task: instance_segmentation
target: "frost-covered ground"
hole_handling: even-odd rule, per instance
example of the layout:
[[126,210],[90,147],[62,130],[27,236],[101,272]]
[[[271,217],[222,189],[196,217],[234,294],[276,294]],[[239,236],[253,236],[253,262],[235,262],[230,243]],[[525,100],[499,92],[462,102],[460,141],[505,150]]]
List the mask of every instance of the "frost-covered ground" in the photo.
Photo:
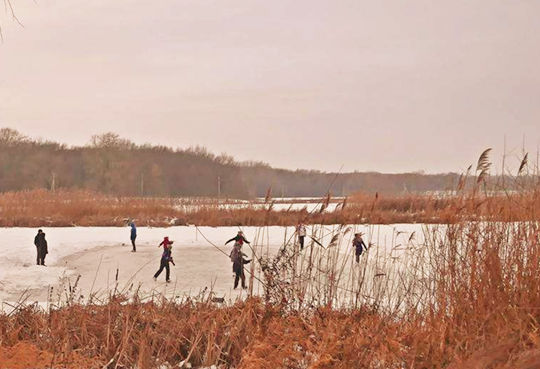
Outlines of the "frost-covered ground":
[[[60,293],[63,297],[80,274],[77,293],[87,298],[92,293],[105,294],[116,287],[120,290],[139,287],[143,294],[163,294],[169,296],[195,295],[206,288],[221,297],[234,298],[244,292],[240,290],[232,291],[232,269],[228,256],[233,243],[225,246],[224,242],[237,234],[238,227],[203,227],[184,226],[165,228],[138,228],[137,253],[130,253],[129,228],[101,227],[43,228],[50,248],[46,260],[46,267],[36,265],[36,252],[33,240],[37,230],[28,228],[0,228],[0,302],[15,302],[26,291],[29,296],[27,302],[37,301],[44,302],[48,300],[49,288],[53,287],[52,299],[57,299]],[[406,243],[411,233],[415,232],[417,240],[423,233],[423,226],[416,224],[353,226],[351,230],[365,232],[365,240],[376,245],[369,252],[387,251]],[[271,257],[295,231],[292,227],[247,227],[243,229],[247,239],[259,245],[258,251]],[[165,235],[174,241],[173,256],[177,266],[171,266],[171,284],[165,284],[164,272],[155,283],[152,278],[159,265],[162,249],[157,247]],[[317,236],[325,246],[330,242],[331,235],[338,227],[326,226],[321,229],[318,225]],[[342,240],[339,245],[341,253],[353,253],[349,238]],[[314,228],[308,226],[308,234]],[[347,238],[354,233],[349,231]]]

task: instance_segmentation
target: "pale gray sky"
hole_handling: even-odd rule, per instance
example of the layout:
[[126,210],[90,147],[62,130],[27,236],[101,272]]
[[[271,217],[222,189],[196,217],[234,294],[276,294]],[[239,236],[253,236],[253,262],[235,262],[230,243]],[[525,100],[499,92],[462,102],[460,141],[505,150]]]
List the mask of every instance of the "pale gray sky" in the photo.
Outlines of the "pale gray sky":
[[494,159],[501,155],[504,136],[515,159],[524,140],[534,159],[540,136],[540,1],[477,0],[423,1],[239,0],[232,1],[182,0],[38,0],[12,0],[25,29],[18,26],[4,14],[0,16],[5,41],[0,46],[0,126],[10,126],[32,136],[74,144],[87,144],[91,135],[111,130],[138,143],[156,143],[179,147],[202,145],[217,153],[226,152],[241,160],[261,160],[278,167],[335,170],[398,172],[420,170],[428,172],[460,171],[473,163],[484,148],[494,146]]

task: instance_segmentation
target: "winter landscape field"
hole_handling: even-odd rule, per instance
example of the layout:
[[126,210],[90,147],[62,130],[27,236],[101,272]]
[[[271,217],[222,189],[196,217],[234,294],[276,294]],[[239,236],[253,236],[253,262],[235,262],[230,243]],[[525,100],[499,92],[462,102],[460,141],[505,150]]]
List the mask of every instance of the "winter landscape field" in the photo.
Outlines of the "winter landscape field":
[[0,0],[0,369],[540,369],[540,1],[232,0],[127,0]]
[[[115,290],[130,293],[137,290],[148,299],[163,296],[174,298],[194,297],[205,291],[232,302],[239,297],[246,297],[247,291],[233,291],[231,263],[228,256],[233,246],[223,244],[238,232],[238,227],[193,227],[139,228],[136,253],[130,252],[129,227],[92,227],[44,228],[49,244],[49,253],[46,259],[46,266],[35,265],[35,248],[32,242],[37,230],[30,228],[0,228],[0,237],[3,241],[1,250],[3,257],[0,263],[0,298],[6,311],[21,299],[27,302],[60,303],[73,294],[68,290],[76,285],[76,300],[88,301],[92,295],[105,300]],[[408,246],[422,241],[424,229],[422,225],[397,224],[399,225],[349,226],[351,230],[341,237],[335,247],[349,265],[353,260],[354,250],[351,243],[353,232],[363,232],[367,243],[373,244],[370,253],[382,257],[399,256],[397,248],[404,250]],[[244,251],[251,259],[254,251],[258,258],[273,258],[284,245],[299,252],[294,227],[248,227],[242,228],[248,240],[252,240],[252,245],[246,246]],[[174,240],[173,255],[176,265],[172,267],[172,283],[166,285],[163,275],[157,283],[151,278],[158,268],[162,250],[158,246],[165,235]],[[315,249],[317,255],[327,247],[334,235],[339,234],[338,226],[314,227],[312,231],[321,245],[307,240],[303,255]],[[386,263],[379,260],[374,266],[381,274],[386,271]],[[263,296],[262,286],[255,279],[254,294]],[[261,278],[260,265],[256,265],[255,272]],[[412,236],[416,236],[413,241],[407,240]],[[301,255],[306,259],[310,256]]]

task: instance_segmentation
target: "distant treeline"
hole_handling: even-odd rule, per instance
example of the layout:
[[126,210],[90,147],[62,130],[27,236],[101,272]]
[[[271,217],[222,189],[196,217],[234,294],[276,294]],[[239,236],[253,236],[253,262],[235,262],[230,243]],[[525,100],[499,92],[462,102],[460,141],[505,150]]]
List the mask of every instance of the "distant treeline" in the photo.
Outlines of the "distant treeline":
[[200,147],[185,149],[174,149],[162,146],[137,145],[112,133],[93,136],[89,144],[81,147],[72,147],[56,142],[33,140],[10,128],[2,128],[0,132],[0,192],[42,188],[52,189],[57,188],[86,189],[108,194],[128,196],[217,196],[241,198],[264,197],[270,187],[274,197],[324,196],[329,190],[335,196],[347,195],[358,191],[389,193],[440,191],[456,188],[460,176],[454,173],[431,175],[416,173],[395,174],[367,173],[328,173],[317,171],[275,169],[264,163],[254,162],[236,162],[232,157],[225,155],[217,156]]

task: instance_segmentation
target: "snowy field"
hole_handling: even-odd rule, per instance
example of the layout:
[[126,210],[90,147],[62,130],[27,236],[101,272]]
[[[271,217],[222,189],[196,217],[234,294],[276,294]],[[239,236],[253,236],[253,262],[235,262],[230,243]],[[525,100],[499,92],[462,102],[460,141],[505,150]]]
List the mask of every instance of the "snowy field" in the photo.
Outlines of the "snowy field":
[[[228,256],[233,244],[225,246],[224,242],[237,234],[238,227],[204,227],[184,226],[165,228],[138,228],[137,252],[132,254],[128,228],[112,227],[98,227],[44,228],[49,246],[45,267],[36,265],[36,252],[33,240],[37,230],[28,228],[0,228],[0,302],[12,304],[25,294],[28,302],[47,302],[51,296],[53,300],[66,295],[79,276],[77,296],[86,299],[92,294],[104,296],[113,289],[132,291],[139,287],[141,292],[147,296],[164,294],[168,297],[196,295],[205,289],[211,290],[219,297],[233,299],[246,292],[232,289],[233,278],[231,263]],[[407,243],[414,231],[416,243],[421,243],[425,227],[419,224],[398,224],[400,225],[352,226],[348,238],[356,231],[365,233],[364,240],[375,245],[368,252],[387,256]],[[252,241],[261,256],[273,256],[294,233],[293,227],[247,227],[242,229],[248,240]],[[171,283],[166,285],[164,271],[156,283],[152,278],[159,265],[162,249],[157,247],[165,235],[174,240],[173,255],[176,266],[171,265]],[[317,226],[317,237],[323,245],[327,244],[338,226]],[[353,255],[350,238],[340,240],[338,247],[341,253]],[[308,226],[308,235],[315,228]],[[261,293],[260,286],[253,291]]]

